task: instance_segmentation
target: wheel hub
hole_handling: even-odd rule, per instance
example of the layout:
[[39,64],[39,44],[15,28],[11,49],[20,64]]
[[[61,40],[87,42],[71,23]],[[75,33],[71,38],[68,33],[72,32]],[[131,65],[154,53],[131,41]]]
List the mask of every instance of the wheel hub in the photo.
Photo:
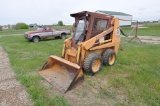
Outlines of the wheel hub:
[[115,59],[115,55],[113,54],[111,54],[109,58],[109,64],[112,65],[114,63]]
[[101,63],[100,59],[95,59],[92,64],[92,70],[95,72],[97,72],[99,69],[101,65]]

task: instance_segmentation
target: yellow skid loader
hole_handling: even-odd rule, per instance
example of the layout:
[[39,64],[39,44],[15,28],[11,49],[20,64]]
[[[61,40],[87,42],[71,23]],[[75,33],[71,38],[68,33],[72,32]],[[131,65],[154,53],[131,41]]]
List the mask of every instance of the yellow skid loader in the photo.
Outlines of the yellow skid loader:
[[70,15],[75,18],[74,29],[73,37],[69,38],[64,41],[64,44],[62,52],[62,56],[61,58],[53,55],[50,56],[47,61],[39,72],[39,74],[43,77],[50,83],[59,90],[64,93],[80,84],[81,84],[84,79],[83,71],[90,73],[92,75],[93,75],[98,72],[101,68],[102,65],[106,65],[110,66],[114,65],[116,58],[116,54],[117,54],[120,43],[120,36],[119,19],[112,16],[107,15],[93,12],[84,11],[82,12],[75,13]]

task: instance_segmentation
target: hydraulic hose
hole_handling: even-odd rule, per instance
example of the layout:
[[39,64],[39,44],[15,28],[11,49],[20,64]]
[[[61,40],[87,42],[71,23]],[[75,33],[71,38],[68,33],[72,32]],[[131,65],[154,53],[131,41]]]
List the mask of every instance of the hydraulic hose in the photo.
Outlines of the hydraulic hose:
[[123,32],[121,28],[120,27],[120,31],[122,34],[123,35],[127,37],[129,36],[127,35]]

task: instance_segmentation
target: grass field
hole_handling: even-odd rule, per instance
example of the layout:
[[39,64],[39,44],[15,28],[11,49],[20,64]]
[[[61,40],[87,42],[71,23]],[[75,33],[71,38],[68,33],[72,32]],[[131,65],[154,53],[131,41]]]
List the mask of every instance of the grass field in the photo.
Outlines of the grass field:
[[[147,27],[149,28],[139,28],[138,31],[138,35],[141,36],[160,36],[160,24],[145,24],[142,26]],[[0,31],[0,35],[4,35],[17,34],[24,34],[26,31],[37,30],[33,28],[30,29],[26,29],[16,30],[12,29]],[[53,29],[70,29],[71,31],[73,30],[72,25],[67,25],[69,26],[52,26]],[[124,33],[128,35],[131,31],[133,28],[127,27],[122,27],[122,29],[124,32]],[[131,35],[135,35],[135,29],[131,34]]]
[[[147,28],[139,28],[138,30],[138,34],[136,35],[141,36],[160,36],[160,24],[144,24],[143,27],[149,27]],[[129,34],[133,28],[127,27],[129,28],[122,27],[122,29],[126,35],[130,35]],[[135,29],[131,34],[131,35],[135,35]]]
[[103,66],[101,71],[94,76],[85,75],[85,79],[84,83],[66,94],[62,94],[56,93],[52,88],[47,86],[42,82],[46,81],[37,73],[41,68],[49,56],[52,54],[60,56],[62,48],[63,40],[59,39],[47,40],[36,43],[26,41],[23,36],[4,36],[0,37],[0,45],[3,46],[4,50],[8,53],[11,64],[16,74],[17,79],[26,87],[28,92],[34,103],[34,106],[68,106],[72,105],[83,106],[104,106],[108,105],[117,106],[124,106],[128,105],[139,106],[160,106],[160,54],[159,56],[160,50],[160,46],[151,44],[141,44],[135,40],[131,43],[127,43],[130,39],[122,38],[122,46],[125,51],[119,51],[115,65],[112,67],[107,67]]
[[18,29],[20,30],[12,29],[8,29],[0,31],[0,35],[6,35],[19,34],[23,34],[27,31],[31,31],[36,29],[35,28],[32,28],[28,29]]
[[[4,35],[17,34],[23,34],[27,31],[37,30],[35,29],[37,28],[31,28],[27,29],[18,29],[20,30],[12,29],[8,29],[0,31],[0,35]],[[72,26],[70,25],[66,26],[55,26],[51,27],[54,29],[68,29],[72,30]]]
[[72,25],[68,25],[66,26],[52,26],[53,29],[68,29],[72,30],[73,26]]

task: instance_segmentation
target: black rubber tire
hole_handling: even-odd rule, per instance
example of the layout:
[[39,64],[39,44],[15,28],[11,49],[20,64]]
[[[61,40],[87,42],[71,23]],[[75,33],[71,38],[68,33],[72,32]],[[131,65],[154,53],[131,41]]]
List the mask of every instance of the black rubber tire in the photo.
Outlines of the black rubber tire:
[[[116,54],[114,50],[112,49],[108,49],[103,53],[102,57],[103,61],[103,65],[109,66],[113,66],[116,60]],[[113,58],[113,56],[114,56],[114,57]],[[112,61],[112,59],[113,59],[113,60]],[[111,61],[113,62],[110,62]]]
[[61,34],[61,39],[66,39],[66,34],[64,33]]
[[[102,61],[101,56],[98,54],[94,52],[92,53],[91,53],[85,58],[83,68],[85,72],[89,72],[92,76],[93,75],[99,71],[100,69],[101,71]],[[93,71],[92,67],[93,63],[97,58],[100,63],[100,65],[98,67],[97,71]]]
[[41,39],[37,36],[36,36],[32,38],[32,41],[35,42],[39,42],[40,40]]

